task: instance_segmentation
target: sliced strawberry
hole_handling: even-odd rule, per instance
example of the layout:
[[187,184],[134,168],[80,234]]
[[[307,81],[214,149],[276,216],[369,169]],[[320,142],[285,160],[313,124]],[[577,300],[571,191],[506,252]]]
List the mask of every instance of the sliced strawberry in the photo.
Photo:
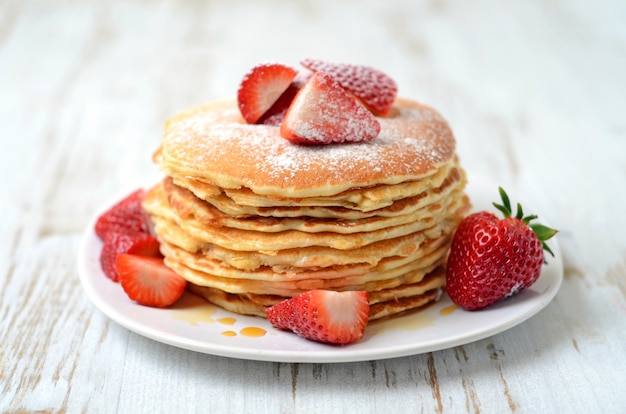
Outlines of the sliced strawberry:
[[283,120],[280,131],[281,136],[293,142],[303,144],[322,144],[369,141],[377,136],[380,131],[380,125],[374,116],[351,96],[330,76],[322,72],[316,72],[300,90],[294,99]]
[[165,265],[162,258],[143,256],[128,254],[122,254],[117,257],[116,265],[119,275],[119,279],[123,289],[129,297],[131,299],[144,306],[159,307],[166,307],[175,303],[183,294],[187,283],[188,282]]
[[105,236],[100,258],[101,267],[105,275],[113,281],[117,282],[120,279],[116,269],[116,260],[118,255],[124,253],[132,253],[147,256],[160,256],[159,245],[158,240],[149,234],[136,232],[128,233],[113,231],[108,231]]
[[150,228],[149,221],[141,206],[145,193],[144,189],[138,189],[117,203],[99,217],[95,225],[95,232],[103,241],[107,232],[118,232],[133,233],[131,232],[148,233]]
[[158,240],[154,237],[149,235],[146,237],[138,237],[130,247],[126,253],[142,256],[163,257],[160,250],[160,244]]
[[327,343],[344,344],[352,343],[361,339],[368,322],[370,308],[367,292],[363,291],[354,291],[338,292],[326,290],[311,290],[267,308],[266,313],[268,321],[275,327],[279,329],[290,330],[299,335],[310,340]]
[[313,74],[314,73],[307,70],[304,70],[297,75],[286,90],[272,106],[258,121],[259,124],[262,124],[278,126],[282,123],[283,118],[297,93]]
[[338,81],[346,90],[357,98],[374,114],[378,116],[383,116],[387,114],[391,107],[396,97],[398,89],[394,80],[382,72],[367,66],[346,64],[329,63],[321,60],[311,59],[305,59],[300,63],[306,68],[313,71],[322,71],[328,74]]
[[260,64],[251,69],[243,78],[238,91],[238,104],[241,114],[248,124],[255,124],[272,106],[287,89],[297,75],[297,70],[282,64],[274,63],[272,64]]

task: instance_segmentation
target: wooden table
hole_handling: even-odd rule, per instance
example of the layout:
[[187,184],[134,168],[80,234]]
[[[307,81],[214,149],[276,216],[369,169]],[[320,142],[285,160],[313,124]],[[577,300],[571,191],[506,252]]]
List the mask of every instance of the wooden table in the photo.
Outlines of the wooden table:
[[[623,1],[517,2],[412,1],[260,1],[256,2],[98,1],[70,2],[6,0],[0,2],[0,166],[2,176],[0,228],[0,411],[13,412],[391,412],[546,412],[617,413],[626,410],[626,162],[626,5]],[[503,333],[456,348],[393,359],[337,364],[297,364],[233,359],[184,350],[145,338],[111,321],[87,298],[79,280],[76,263],[81,236],[96,210],[118,193],[161,177],[150,158],[159,140],[164,120],[177,111],[215,98],[234,94],[242,74],[259,61],[278,61],[293,64],[306,57],[369,64],[395,77],[402,95],[430,103],[446,117],[454,129],[464,167],[517,193],[559,232],[558,238],[564,262],[564,281],[555,299],[535,317]]]

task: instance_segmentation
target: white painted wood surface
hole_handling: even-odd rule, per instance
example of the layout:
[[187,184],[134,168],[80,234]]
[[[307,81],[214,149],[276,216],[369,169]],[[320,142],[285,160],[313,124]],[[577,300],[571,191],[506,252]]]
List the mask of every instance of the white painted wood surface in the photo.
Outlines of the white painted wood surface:
[[[280,1],[69,1],[1,0],[0,5],[0,207],[0,411],[7,412],[384,412],[486,413],[499,412],[624,412],[626,408],[626,168],[626,1],[542,1],[511,2],[334,0]],[[234,94],[242,73],[257,62],[274,60],[294,64],[306,57],[370,64],[395,77],[402,95],[427,102],[442,112],[455,130],[463,163],[470,171],[492,177],[533,206],[544,220],[561,230],[558,239],[565,259],[565,281],[555,300],[534,318],[497,336],[452,349],[397,359],[347,364],[288,364],[238,360],[185,351],[131,333],[105,317],[86,297],[77,277],[76,258],[81,235],[95,210],[114,195],[160,176],[149,158],[159,139],[163,121],[177,111],[211,99]]]

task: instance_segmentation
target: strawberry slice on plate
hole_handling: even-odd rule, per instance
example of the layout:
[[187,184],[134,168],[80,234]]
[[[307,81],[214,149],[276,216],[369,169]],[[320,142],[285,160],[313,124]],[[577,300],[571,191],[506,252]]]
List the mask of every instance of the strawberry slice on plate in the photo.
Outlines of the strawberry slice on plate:
[[397,84],[392,78],[380,71],[368,66],[327,62],[322,60],[314,59],[305,59],[300,63],[306,68],[312,71],[322,71],[331,76],[341,84],[345,89],[359,100],[376,116],[383,116],[388,113],[396,97],[398,90]]
[[295,143],[304,144],[325,144],[351,142],[365,142],[374,138],[380,133],[380,125],[374,116],[343,89],[337,81],[323,72],[315,72],[296,95],[285,115],[280,128],[281,136]]
[[145,190],[139,188],[114,205],[97,219],[95,226],[95,233],[103,240],[108,232],[133,233],[131,232],[149,233],[150,226],[149,221],[141,206],[141,204],[145,196]]
[[346,344],[361,340],[368,322],[370,309],[367,291],[350,291],[340,292],[325,290],[312,290],[281,302],[266,309],[266,315],[269,322],[278,329],[289,330],[307,339],[323,343]]
[[237,96],[238,106],[243,117],[248,124],[254,124],[277,102],[279,98],[289,87],[297,74],[296,70],[288,66],[277,63],[266,63],[257,65],[244,75],[239,87]]
[[101,267],[105,275],[114,282],[118,282],[119,276],[116,267],[117,255],[125,253],[132,253],[138,255],[160,257],[160,244],[156,238],[146,233],[134,232],[128,233],[116,231],[108,231],[105,236],[103,245],[100,256],[100,261]]
[[135,301],[141,305],[160,308],[169,306],[173,304],[181,297],[185,290],[187,282],[180,276],[164,264],[163,258],[157,257],[142,256],[131,254],[121,254],[117,256],[116,265],[122,287],[130,299]]

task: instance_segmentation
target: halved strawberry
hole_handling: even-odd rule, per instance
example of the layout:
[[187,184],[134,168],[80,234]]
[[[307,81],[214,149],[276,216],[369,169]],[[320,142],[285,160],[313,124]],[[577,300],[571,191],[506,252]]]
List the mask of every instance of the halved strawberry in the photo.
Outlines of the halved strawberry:
[[367,66],[326,62],[321,60],[313,59],[305,59],[300,63],[306,68],[313,71],[322,71],[330,75],[336,80],[350,93],[358,99],[374,114],[378,116],[383,116],[388,113],[396,97],[398,89],[394,80],[382,72],[373,68]]
[[131,232],[149,233],[150,226],[149,221],[141,206],[145,193],[144,189],[138,189],[127,196],[122,200],[117,203],[99,217],[95,225],[95,232],[103,241],[107,232],[111,231],[116,232],[133,233]]
[[238,104],[241,114],[248,124],[255,124],[272,106],[287,89],[297,75],[297,70],[282,64],[272,63],[270,64],[260,64],[251,69],[243,78],[238,91]]
[[160,250],[160,243],[155,237],[149,236],[147,237],[140,237],[134,240],[134,243],[128,249],[126,253],[142,256],[163,257],[163,256]]
[[280,130],[281,136],[293,142],[303,144],[322,144],[369,141],[377,136],[380,131],[380,125],[374,116],[343,89],[340,84],[330,76],[322,72],[316,72],[299,91],[285,115]]
[[148,234],[136,232],[127,233],[115,231],[109,231],[105,236],[100,258],[101,267],[105,275],[113,281],[117,282],[119,278],[116,268],[116,260],[118,255],[124,253],[130,253],[145,256],[149,256],[160,257],[160,245],[157,239]]
[[130,254],[120,254],[117,258],[116,265],[119,279],[123,289],[129,297],[131,299],[142,305],[154,307],[166,307],[175,303],[183,294],[187,283],[188,282],[164,264],[163,258],[145,256],[141,256]]
[[262,124],[278,126],[282,123],[283,118],[292,102],[298,92],[307,81],[312,76],[313,72],[305,70],[298,73],[297,75],[286,90],[265,114],[259,119],[257,123]]
[[340,292],[325,290],[312,290],[281,302],[266,309],[267,320],[276,328],[292,331],[298,335],[311,340],[325,343],[346,344],[361,340],[368,322],[370,308],[367,291],[352,291]]

